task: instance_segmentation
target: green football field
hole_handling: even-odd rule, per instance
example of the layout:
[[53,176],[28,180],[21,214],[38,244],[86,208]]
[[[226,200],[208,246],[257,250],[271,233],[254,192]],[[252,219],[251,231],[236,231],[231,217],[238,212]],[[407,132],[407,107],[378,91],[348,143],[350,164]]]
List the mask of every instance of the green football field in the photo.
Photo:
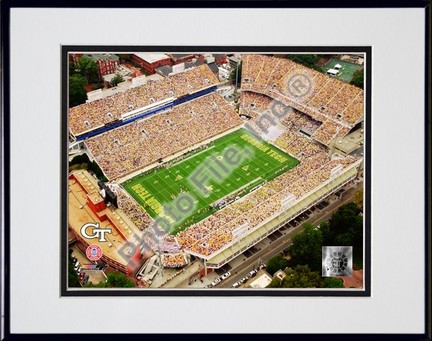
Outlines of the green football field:
[[243,196],[251,189],[266,181],[270,180],[296,166],[300,162],[276,147],[258,138],[243,128],[216,140],[207,147],[166,168],[165,167],[136,176],[122,184],[125,189],[154,219],[159,218],[158,223],[173,235],[212,214],[220,208],[213,204],[222,200],[227,200],[231,197]]

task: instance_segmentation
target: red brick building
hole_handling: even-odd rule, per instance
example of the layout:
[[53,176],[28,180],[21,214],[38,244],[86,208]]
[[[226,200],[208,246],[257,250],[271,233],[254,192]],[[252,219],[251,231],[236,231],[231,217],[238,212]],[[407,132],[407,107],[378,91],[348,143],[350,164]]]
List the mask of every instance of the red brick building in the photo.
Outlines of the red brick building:
[[144,68],[149,74],[155,74],[155,69],[161,66],[170,65],[170,58],[166,54],[158,53],[146,53],[135,53],[131,55],[132,60],[137,63],[140,67]]
[[115,73],[116,68],[120,64],[119,57],[113,54],[73,54],[72,59],[75,65],[76,65],[81,57],[85,56],[94,60],[98,66],[98,73],[99,77],[109,74]]
[[[127,216],[114,206],[108,207],[105,203],[104,199],[99,192],[100,189],[96,180],[87,170],[78,170],[69,173],[68,188],[69,209],[68,224],[70,233],[79,241],[84,250],[90,245],[95,244],[101,248],[102,252],[102,256],[101,261],[119,271],[130,275],[135,273],[143,263],[142,255],[139,247],[133,248],[131,257],[126,257],[118,250],[123,250],[128,245],[136,245],[133,236],[138,234],[140,230],[129,219],[125,219]],[[97,226],[103,229],[108,229],[112,232],[107,232],[105,240],[82,234],[82,226],[88,223],[90,226],[86,232],[92,234],[92,226]]]
[[216,64],[219,65],[223,64],[228,63],[228,60],[226,55],[224,54],[213,54],[213,56],[215,59]]
[[183,63],[190,62],[194,59],[199,59],[203,60],[203,56],[195,54],[169,54],[169,56],[171,60],[171,65],[175,65]]

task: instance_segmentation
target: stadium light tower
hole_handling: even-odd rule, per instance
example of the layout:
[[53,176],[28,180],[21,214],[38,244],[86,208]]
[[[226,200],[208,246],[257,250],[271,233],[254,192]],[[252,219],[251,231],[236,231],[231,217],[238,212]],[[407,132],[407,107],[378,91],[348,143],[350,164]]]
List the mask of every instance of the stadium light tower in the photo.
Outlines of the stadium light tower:
[[236,65],[236,77],[235,88],[235,92],[234,90],[235,94],[237,92],[238,84],[238,70],[240,62],[239,61]]

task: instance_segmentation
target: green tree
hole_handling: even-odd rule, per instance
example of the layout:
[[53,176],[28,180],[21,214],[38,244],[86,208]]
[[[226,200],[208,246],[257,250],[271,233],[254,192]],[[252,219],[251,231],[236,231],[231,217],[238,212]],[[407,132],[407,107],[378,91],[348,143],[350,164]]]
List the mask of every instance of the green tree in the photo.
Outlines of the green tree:
[[111,272],[107,274],[107,280],[104,282],[100,282],[96,284],[90,283],[85,286],[88,287],[109,288],[116,287],[114,288],[134,287],[134,284],[132,280],[126,277],[127,276],[122,273],[116,272]]
[[351,229],[353,236],[353,253],[355,258],[360,259],[363,257],[363,217],[359,215],[354,218]]
[[126,277],[123,273],[111,272],[107,275],[107,282],[110,287],[134,287],[134,285],[133,281]]
[[102,82],[96,82],[98,83],[94,83],[92,87],[92,90],[95,90],[104,88],[104,83]]
[[[69,163],[70,170],[79,169],[87,169],[95,174],[98,179],[104,182],[107,182],[108,180],[103,173],[96,161],[91,161],[86,153],[80,155],[78,155],[73,158]],[[72,167],[75,166],[77,167]]]
[[79,70],[80,71],[77,67],[73,62],[69,62],[69,75],[71,76],[77,74],[79,74]]
[[319,227],[322,234],[323,245],[332,245],[333,243],[331,239],[330,224],[328,221],[324,221],[320,223]]
[[318,272],[311,271],[307,265],[298,265],[293,268],[288,268],[285,270],[286,276],[282,281],[274,280],[270,283],[269,287],[296,288],[319,288],[323,286],[323,281]]
[[329,235],[325,241],[325,245],[338,245],[353,246],[353,253],[355,258],[362,258],[363,254],[363,218],[360,214],[362,211],[353,201],[339,208],[332,216],[330,220],[330,226]]
[[353,78],[350,83],[351,84],[363,89],[364,87],[364,72],[363,68],[354,72]]
[[343,281],[342,279],[333,277],[328,277],[324,278],[322,286],[324,288],[344,288]]
[[87,154],[86,153],[82,153],[84,154],[77,155],[69,162],[69,166],[72,166],[78,164],[84,164],[84,163],[88,164],[90,161]]
[[322,72],[323,72],[321,68],[315,64],[319,58],[318,56],[311,54],[295,54],[293,55],[286,55],[286,58],[291,60],[297,63],[316,70]]
[[69,252],[68,265],[68,286],[71,287],[79,287],[80,285],[78,278],[78,275],[74,268],[74,265],[72,257],[72,251],[70,248]]
[[292,244],[289,248],[288,252],[291,257],[291,263],[294,265],[307,265],[314,271],[321,271],[322,263],[322,251],[323,239],[321,230],[317,228],[310,224],[306,223],[304,227],[302,232],[293,237]]
[[123,77],[121,76],[123,75],[117,74],[116,74],[110,82],[110,85],[114,87],[118,85],[120,83],[124,81]]
[[78,61],[78,69],[79,69],[82,76],[86,77],[87,81],[90,83],[98,82],[99,78],[98,73],[98,67],[95,61],[89,57],[83,56]]
[[350,228],[350,231],[344,233],[338,234],[336,237],[335,235],[334,243],[332,244],[343,246],[352,246],[354,243],[354,236]]
[[266,269],[269,274],[272,275],[276,272],[281,269],[283,270],[284,269],[288,266],[288,261],[280,254],[277,255],[269,259],[268,263],[267,261]]
[[363,208],[363,189],[358,189],[353,195],[353,199],[355,203],[358,207]]
[[132,62],[132,58],[130,54],[119,54],[120,62],[123,63],[130,63]]
[[340,207],[332,216],[330,220],[330,224],[331,228],[330,230],[333,235],[333,240],[336,235],[346,232],[350,227],[355,219],[354,219],[361,211],[359,207],[353,202],[347,204]]
[[273,278],[271,282],[267,287],[272,288],[280,288],[281,286],[281,281],[279,279],[275,278]]
[[87,94],[83,86],[87,83],[86,79],[82,76],[78,74],[75,74],[69,77],[69,107],[73,107],[83,103],[87,100]]

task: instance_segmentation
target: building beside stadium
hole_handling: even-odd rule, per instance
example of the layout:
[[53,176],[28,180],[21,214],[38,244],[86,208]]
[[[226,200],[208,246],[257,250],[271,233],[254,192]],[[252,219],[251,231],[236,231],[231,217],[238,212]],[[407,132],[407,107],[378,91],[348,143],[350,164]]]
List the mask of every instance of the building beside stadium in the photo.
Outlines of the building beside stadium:
[[144,68],[149,74],[153,74],[156,68],[166,65],[170,65],[171,61],[169,56],[165,54],[159,53],[158,54],[154,53],[143,53],[145,52],[140,53],[136,53],[132,54],[132,60],[137,63],[140,67]]
[[108,74],[115,73],[116,68],[119,66],[120,62],[118,56],[114,54],[101,53],[93,54],[81,54],[77,53],[72,55],[73,60],[76,66],[79,59],[84,56],[89,58],[95,61],[98,67],[98,74],[100,78]]
[[[90,245],[98,245],[102,250],[102,256],[101,260],[115,269],[124,273],[130,274],[137,270],[137,266],[143,258],[139,248],[134,251],[133,255],[125,256],[129,251],[128,244],[131,239],[130,236],[140,232],[136,226],[124,212],[107,201],[102,195],[96,179],[86,170],[78,170],[70,173],[68,183],[68,200],[69,232],[86,248]],[[89,238],[85,236],[92,236],[91,225],[83,232],[83,226],[87,224],[93,224],[102,229],[111,231],[105,234],[105,240],[101,241],[97,238]]]
[[192,62],[195,59],[202,59],[202,56],[198,54],[188,54],[170,53],[169,56],[171,60],[171,65],[175,65],[188,62]]

